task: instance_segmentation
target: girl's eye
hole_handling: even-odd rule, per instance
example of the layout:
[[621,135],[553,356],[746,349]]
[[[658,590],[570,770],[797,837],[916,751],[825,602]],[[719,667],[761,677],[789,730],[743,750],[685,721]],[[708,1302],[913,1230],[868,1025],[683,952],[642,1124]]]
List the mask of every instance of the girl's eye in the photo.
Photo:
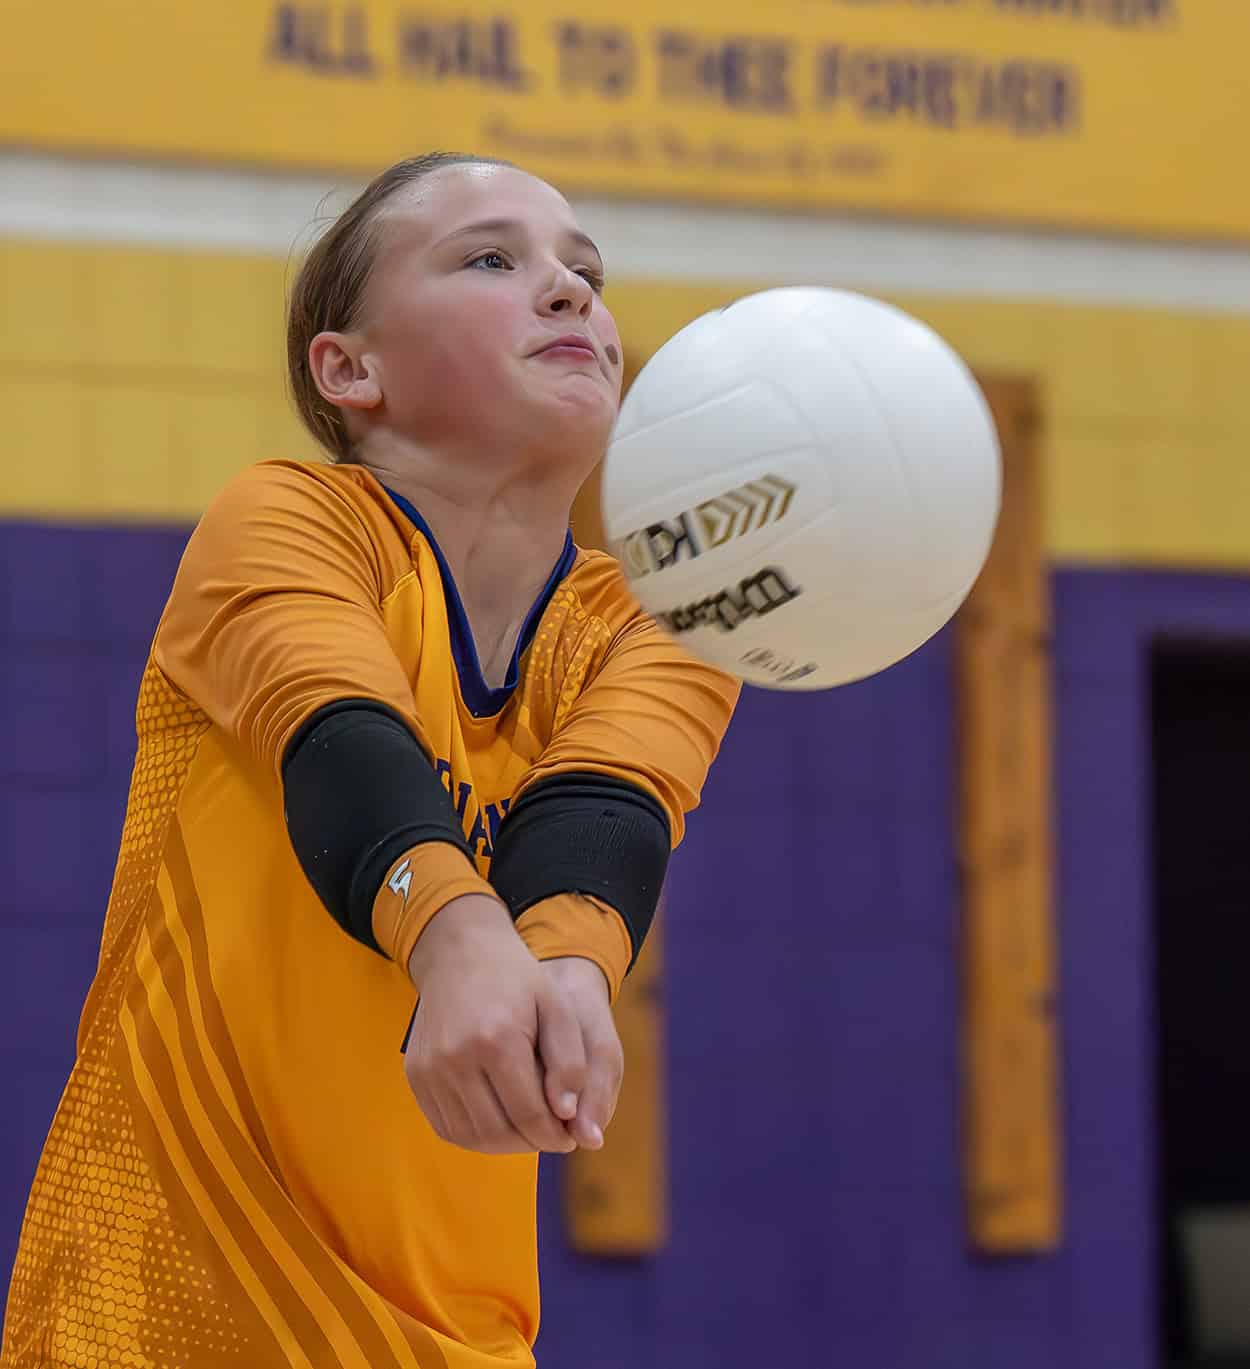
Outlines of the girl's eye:
[[605,287],[605,279],[602,273],[593,268],[581,268],[576,272],[588,282],[595,293],[601,294]]
[[490,251],[482,254],[470,262],[470,266],[491,270],[502,269],[508,269],[509,264],[504,256],[499,251]]

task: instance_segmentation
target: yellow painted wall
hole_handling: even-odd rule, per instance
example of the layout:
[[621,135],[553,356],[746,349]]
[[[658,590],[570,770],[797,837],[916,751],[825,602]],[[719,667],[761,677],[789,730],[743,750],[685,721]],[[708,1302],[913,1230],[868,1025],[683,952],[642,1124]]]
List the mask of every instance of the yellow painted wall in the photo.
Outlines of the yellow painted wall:
[[[0,481],[0,515],[53,519],[190,520],[233,471],[256,459],[312,453],[284,395],[282,314],[287,263],[273,258],[10,240],[0,242],[0,405],[8,447]],[[1047,423],[1048,547],[1060,559],[1250,569],[1250,409],[1241,401],[1250,378],[1250,319],[1029,301],[906,296],[895,301],[935,325],[980,371],[1035,376],[1042,386]],[[669,282],[630,282],[614,287],[609,298],[631,352],[645,356],[688,319],[745,292],[745,287],[677,286]]]
[[0,401],[8,448],[0,483],[0,513],[56,518],[191,520],[232,472],[257,459],[312,452],[290,410],[283,383],[283,311],[285,263],[277,259],[126,248],[8,241],[0,244]]

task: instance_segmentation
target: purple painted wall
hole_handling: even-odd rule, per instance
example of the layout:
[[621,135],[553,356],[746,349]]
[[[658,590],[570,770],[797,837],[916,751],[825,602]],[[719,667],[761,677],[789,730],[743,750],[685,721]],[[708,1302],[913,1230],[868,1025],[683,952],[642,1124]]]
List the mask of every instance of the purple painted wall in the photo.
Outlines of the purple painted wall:
[[[968,1259],[963,1246],[958,1168],[956,890],[951,831],[952,763],[949,643],[944,637],[881,679],[820,696],[748,695],[672,874],[668,939],[674,1239],[657,1261],[584,1262],[563,1247],[555,1166],[545,1174],[542,1197],[546,1299],[542,1369],[710,1369],[724,1365],[872,1365],[874,1369],[1099,1369],[1153,1365],[1153,1258],[1146,642],[1158,631],[1250,633],[1250,579],[1076,570],[1056,575],[1057,764],[1068,1238],[1056,1258],[989,1263]],[[7,1278],[29,1179],[72,1055],[77,1013],[92,969],[130,769],[134,693],[145,650],[186,534],[180,530],[62,529],[0,523],[0,689],[0,856],[8,873],[0,898],[0,1278]]]
[[1055,576],[1059,886],[1068,1204],[1066,1245],[1055,1258],[988,1262],[969,1258],[963,1240],[957,1117],[957,890],[950,816],[953,787],[949,637],[874,681],[810,698],[748,693],[671,878],[668,938],[674,1239],[654,1264],[616,1266],[572,1257],[560,1239],[558,1176],[551,1165],[543,1193],[547,1290],[543,1344],[548,1369],[574,1369],[593,1344],[596,1368],[738,1364],[874,1365],[882,1369],[1104,1369],[1154,1366],[1152,1170],[1150,1147],[1150,974],[1144,644],[1157,629],[1207,627],[1250,633],[1250,581],[1070,570]]
[[186,537],[186,530],[66,529],[0,522],[0,834],[0,1068],[0,1285],[6,1289],[25,1199],[40,1148],[72,1061],[79,1010],[94,968],[105,901],[112,877],[134,749],[134,702],[143,659]]

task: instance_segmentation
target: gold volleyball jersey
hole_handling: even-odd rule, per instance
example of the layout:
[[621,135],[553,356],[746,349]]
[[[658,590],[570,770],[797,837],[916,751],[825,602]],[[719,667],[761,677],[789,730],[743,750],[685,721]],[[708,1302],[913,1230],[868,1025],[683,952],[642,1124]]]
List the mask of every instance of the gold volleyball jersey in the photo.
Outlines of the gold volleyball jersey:
[[483,876],[500,821],[524,784],[567,769],[596,771],[642,785],[665,806],[677,840],[734,707],[735,685],[683,653],[638,609],[612,559],[568,545],[523,634],[514,687],[491,691],[482,680],[458,598],[428,528],[362,469],[272,462],[249,469],[218,498],[190,540],[141,683],[137,712],[138,752],[96,977],[83,1010],[75,1065],[37,1168],[10,1290],[0,1362],[4,1369],[51,1367],[473,1369],[531,1365],[538,1318],[534,1156],[484,1157],[438,1140],[409,1092],[399,1051],[415,997],[403,967],[348,937],[315,898],[285,832],[279,765],[301,722],[336,698],[374,698],[406,718],[443,777]]

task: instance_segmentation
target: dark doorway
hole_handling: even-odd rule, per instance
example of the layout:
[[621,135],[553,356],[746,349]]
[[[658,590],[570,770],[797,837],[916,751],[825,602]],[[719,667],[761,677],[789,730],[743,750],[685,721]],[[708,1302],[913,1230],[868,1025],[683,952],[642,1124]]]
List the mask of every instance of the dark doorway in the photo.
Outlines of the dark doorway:
[[1238,1345],[1250,1316],[1250,642],[1165,640],[1156,645],[1152,659],[1154,857],[1156,884],[1161,1258],[1160,1285],[1166,1365],[1197,1369],[1250,1365],[1250,1334]]

